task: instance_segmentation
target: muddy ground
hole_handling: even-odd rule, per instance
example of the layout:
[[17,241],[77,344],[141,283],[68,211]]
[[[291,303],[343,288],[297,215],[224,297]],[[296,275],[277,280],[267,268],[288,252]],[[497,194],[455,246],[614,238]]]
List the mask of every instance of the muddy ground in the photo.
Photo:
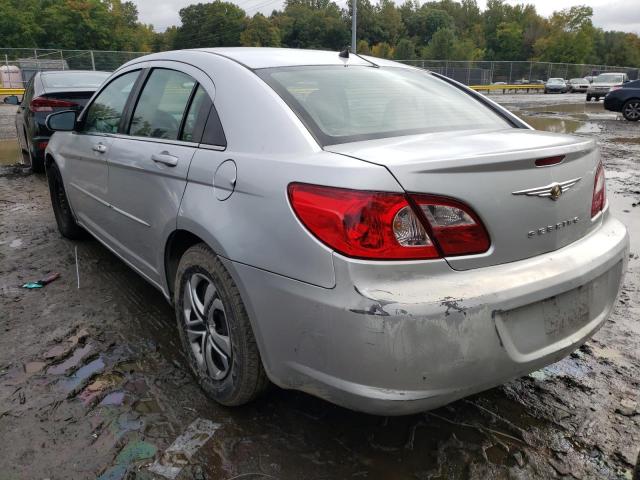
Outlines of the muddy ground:
[[[608,192],[613,212],[630,228],[632,239],[631,257],[623,291],[610,319],[591,341],[563,361],[505,385],[424,414],[395,418],[375,417],[346,410],[301,393],[274,388],[263,398],[244,408],[227,409],[208,401],[189,375],[180,352],[173,312],[162,296],[96,241],[70,242],[57,233],[44,178],[11,165],[0,168],[0,479],[176,478],[183,479],[342,479],[549,478],[608,479],[629,478],[640,446],[640,179],[640,124],[627,123],[593,103],[586,107],[582,95],[493,95],[495,99],[517,112],[538,128],[596,137],[608,170]],[[41,290],[22,289],[19,285],[57,271],[61,277]],[[12,107],[0,107],[0,138],[12,137]],[[13,143],[0,141],[0,163],[12,164],[18,156]],[[148,467],[160,458],[174,469],[160,477]],[[79,269],[79,286],[76,274],[76,246]]]

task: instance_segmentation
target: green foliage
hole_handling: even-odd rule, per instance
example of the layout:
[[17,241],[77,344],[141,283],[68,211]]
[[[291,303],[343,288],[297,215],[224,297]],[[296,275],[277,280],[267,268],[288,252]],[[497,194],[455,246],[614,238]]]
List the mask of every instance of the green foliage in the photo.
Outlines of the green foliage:
[[406,38],[402,38],[398,43],[395,49],[394,58],[400,60],[412,60],[416,58],[416,48],[414,43],[410,40]]
[[241,44],[244,46],[265,47],[276,47],[280,46],[280,31],[276,26],[261,14],[257,13],[248,23],[247,27],[240,35]]
[[272,15],[272,20],[281,32],[281,42],[284,47],[340,50],[350,43],[350,31],[337,4],[328,0],[287,0],[284,10],[276,15]]
[[452,58],[456,47],[456,37],[454,31],[450,28],[441,28],[434,33],[428,45],[428,51],[431,59],[448,59]]
[[543,58],[547,61],[573,63],[586,63],[592,58],[595,46],[595,30],[591,22],[592,8],[584,6],[579,6],[555,12],[549,20],[549,33],[537,40],[534,46],[534,51],[537,58]]
[[240,36],[246,25],[246,12],[233,3],[216,0],[210,3],[203,3],[193,4],[181,9],[180,14],[182,25],[178,28],[174,41],[174,47],[178,49],[203,47],[236,46],[240,45]]
[[385,42],[381,42],[373,46],[371,50],[371,54],[376,57],[388,59],[393,58],[393,53],[394,55],[393,48],[389,44]]
[[357,52],[358,54],[369,55],[371,52],[369,45],[369,43],[365,40],[359,40],[357,43]]
[[[115,0],[0,0],[0,47],[54,48],[153,51],[183,48],[223,46],[276,46],[340,50],[351,43],[351,0],[343,9],[333,0],[286,0],[284,7],[267,17],[259,13],[251,17],[234,3],[217,0],[192,4],[180,10],[181,23],[160,33],[139,22],[135,1]],[[548,18],[540,16],[533,5],[521,3],[512,5],[503,0],[488,0],[483,12],[475,0],[405,0],[402,4],[389,0],[357,0],[358,12],[357,32],[358,52],[387,58],[406,59],[493,60],[535,60],[555,62],[606,64],[624,66],[640,66],[640,38],[634,33],[604,31],[592,25],[593,8],[586,6],[576,6],[556,12]]]
[[117,0],[0,0],[0,47],[24,47],[80,49],[127,50],[146,51],[152,48],[155,36],[152,27],[139,23],[137,8],[133,2]]

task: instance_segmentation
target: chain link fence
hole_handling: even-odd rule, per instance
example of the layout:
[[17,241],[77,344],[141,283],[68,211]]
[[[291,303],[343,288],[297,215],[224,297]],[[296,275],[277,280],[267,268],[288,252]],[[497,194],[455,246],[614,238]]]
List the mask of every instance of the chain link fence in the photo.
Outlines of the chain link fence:
[[[630,79],[638,79],[638,68],[601,65],[577,64],[519,61],[460,61],[438,60],[399,60],[401,62],[439,73],[468,85],[487,85],[498,82],[509,84],[528,83],[539,83],[553,77],[560,77],[566,79],[597,75],[601,73],[614,71],[627,73]],[[115,51],[36,49],[19,48],[13,49],[0,48],[0,88],[23,88],[35,72],[46,70],[95,70],[112,71],[132,59],[146,54],[149,52],[129,52]]]
[[144,52],[103,51],[95,50],[67,50],[18,48],[12,49],[0,48],[0,87],[7,88],[23,88],[36,72],[47,70],[93,70],[112,71],[130,60],[148,53]]
[[542,62],[524,61],[459,61],[437,60],[399,60],[400,62],[429,70],[444,75],[467,85],[487,85],[499,82],[510,84],[541,83],[551,78],[557,77],[567,79],[598,75],[605,72],[616,72],[627,73],[630,79],[639,79],[639,68],[589,64],[577,64]]

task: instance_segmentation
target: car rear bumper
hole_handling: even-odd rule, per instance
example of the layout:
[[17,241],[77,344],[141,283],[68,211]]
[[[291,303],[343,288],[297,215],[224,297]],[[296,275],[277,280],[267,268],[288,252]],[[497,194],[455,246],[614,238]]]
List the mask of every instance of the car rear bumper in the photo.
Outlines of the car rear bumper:
[[269,377],[279,386],[305,391],[352,409],[383,415],[400,415],[431,409],[528,373],[561,359],[582,344],[597,331],[613,308],[627,262],[629,243],[627,231],[621,223],[605,213],[602,226],[578,241],[559,250],[525,260],[462,272],[454,271],[442,260],[427,262],[396,262],[382,265],[335,256],[336,286],[332,289],[321,288],[231,261],[224,261],[236,279],[248,309]]

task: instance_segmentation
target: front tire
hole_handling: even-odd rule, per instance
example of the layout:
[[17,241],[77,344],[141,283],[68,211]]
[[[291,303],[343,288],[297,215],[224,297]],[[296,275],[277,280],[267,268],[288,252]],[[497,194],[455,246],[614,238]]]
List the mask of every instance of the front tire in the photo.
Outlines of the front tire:
[[640,120],[640,99],[632,99],[625,102],[621,110],[624,118],[629,121],[636,121]]
[[269,384],[260,356],[249,318],[238,290],[231,276],[216,255],[205,244],[201,243],[188,248],[179,263],[174,289],[176,318],[182,343],[191,371],[204,391],[215,401],[225,406],[238,406],[248,403],[262,393]]
[[57,225],[60,232],[64,237],[71,239],[80,239],[84,237],[85,232],[76,222],[70,207],[60,172],[55,162],[52,162],[47,169],[47,178],[53,210]]
[[586,102],[587,102],[591,101],[592,97],[591,95],[587,94],[586,97]]

